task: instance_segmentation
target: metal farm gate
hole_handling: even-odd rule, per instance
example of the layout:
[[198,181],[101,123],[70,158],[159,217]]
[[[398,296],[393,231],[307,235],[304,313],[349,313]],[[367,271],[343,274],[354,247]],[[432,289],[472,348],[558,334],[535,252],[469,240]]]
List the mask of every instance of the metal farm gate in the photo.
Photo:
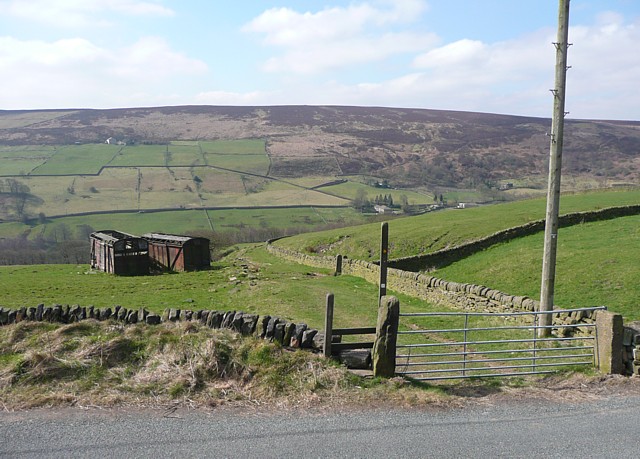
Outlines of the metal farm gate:
[[[544,314],[567,315],[571,313],[581,315],[585,312],[606,309],[605,307],[597,307],[541,312],[491,313],[453,312],[427,313],[400,313],[403,329],[398,331],[396,359],[396,374],[424,381],[464,379],[468,378],[517,376],[552,373],[561,369],[597,365],[597,329],[595,324],[573,323],[569,320],[549,326],[540,325],[540,316]],[[538,331],[551,328],[552,336],[539,338]]]

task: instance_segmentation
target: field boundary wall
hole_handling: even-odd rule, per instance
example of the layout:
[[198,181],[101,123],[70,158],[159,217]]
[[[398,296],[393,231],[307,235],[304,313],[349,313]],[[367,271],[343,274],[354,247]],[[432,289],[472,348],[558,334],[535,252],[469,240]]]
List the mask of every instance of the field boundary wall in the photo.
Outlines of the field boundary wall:
[[[479,240],[453,248],[417,257],[409,257],[390,261],[387,276],[387,288],[391,290],[424,300],[436,305],[477,312],[495,312],[538,311],[539,301],[523,296],[512,295],[481,285],[453,282],[446,281],[417,271],[427,266],[447,264],[487,248],[492,245],[539,232],[544,230],[544,219],[504,230]],[[564,227],[578,224],[640,214],[640,205],[607,208],[595,211],[571,213],[561,216],[560,223]],[[330,256],[314,256],[281,247],[273,244],[277,240],[270,240],[266,246],[269,252],[283,259],[308,266],[336,270],[338,257]],[[380,269],[376,263],[342,257],[341,273],[360,277],[374,284],[378,284]],[[578,311],[565,314],[559,312],[553,315],[553,323],[571,325],[595,323],[595,319],[589,311]]]
[[[545,220],[537,220],[532,222],[500,231],[483,238],[461,245],[427,254],[400,258],[389,260],[389,267],[416,272],[443,267],[497,244],[544,231],[545,225]],[[640,205],[629,205],[613,207],[592,211],[569,213],[559,217],[559,227],[566,227],[584,223],[607,220],[640,214]]]

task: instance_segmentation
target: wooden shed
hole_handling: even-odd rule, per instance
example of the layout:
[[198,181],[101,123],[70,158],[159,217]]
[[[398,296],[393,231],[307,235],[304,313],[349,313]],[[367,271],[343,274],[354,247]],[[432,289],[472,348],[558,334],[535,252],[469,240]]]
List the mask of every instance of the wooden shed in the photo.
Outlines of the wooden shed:
[[159,233],[146,233],[141,236],[148,242],[149,248],[149,256],[152,269],[157,270],[182,271],[191,271],[209,268],[211,261],[209,247],[209,239],[201,237],[193,237]]
[[91,267],[105,272],[120,275],[143,275],[149,273],[149,265],[148,244],[146,240],[140,237],[113,230],[103,230],[95,232],[90,235],[91,253]]

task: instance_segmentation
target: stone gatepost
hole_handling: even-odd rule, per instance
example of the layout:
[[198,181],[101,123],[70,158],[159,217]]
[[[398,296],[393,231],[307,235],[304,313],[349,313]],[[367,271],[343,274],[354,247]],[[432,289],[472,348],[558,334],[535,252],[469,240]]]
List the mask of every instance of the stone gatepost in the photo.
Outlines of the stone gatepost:
[[376,336],[372,352],[372,360],[374,377],[393,377],[395,373],[396,345],[399,320],[399,301],[396,297],[390,296],[383,296],[380,301],[378,312],[378,317],[376,329]]
[[622,356],[623,350],[623,341],[624,329],[622,316],[605,310],[601,310],[596,312],[597,341],[596,346],[598,366],[600,371],[607,374],[624,374],[625,370]]
[[342,273],[343,256],[341,255],[337,255],[336,259],[336,263],[334,275],[336,276],[340,276]]

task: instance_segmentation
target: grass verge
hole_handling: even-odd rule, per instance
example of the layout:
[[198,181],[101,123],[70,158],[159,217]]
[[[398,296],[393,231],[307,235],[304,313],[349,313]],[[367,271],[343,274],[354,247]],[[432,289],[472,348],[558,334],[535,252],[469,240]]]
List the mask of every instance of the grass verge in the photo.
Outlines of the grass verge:
[[552,377],[504,380],[470,380],[457,383],[433,385],[409,382],[400,378],[387,379],[367,378],[355,375],[336,363],[305,351],[295,351],[251,337],[244,338],[229,330],[213,330],[196,323],[169,323],[155,327],[88,321],[65,325],[23,322],[0,328],[0,406],[5,410],[63,406],[96,407],[172,407],[205,408],[229,406],[257,409],[273,407],[277,409],[327,407],[335,409],[407,407],[418,408],[451,408],[478,401],[517,401],[527,398],[548,398],[564,401],[583,399],[586,393],[596,394],[620,389],[640,391],[640,384],[634,379],[566,373]]

